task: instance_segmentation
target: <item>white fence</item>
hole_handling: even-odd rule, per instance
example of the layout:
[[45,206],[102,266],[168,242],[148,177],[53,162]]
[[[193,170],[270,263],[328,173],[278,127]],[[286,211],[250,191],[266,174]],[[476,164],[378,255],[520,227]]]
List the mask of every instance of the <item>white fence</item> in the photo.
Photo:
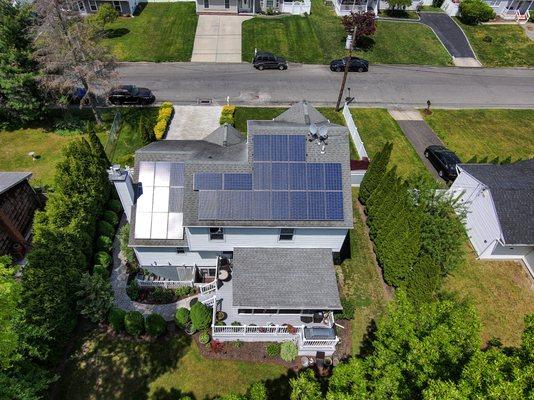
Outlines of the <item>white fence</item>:
[[445,13],[452,17],[458,15],[459,11],[459,1],[445,0],[440,8],[445,11]]
[[358,130],[351,115],[349,107],[345,103],[343,110],[343,114],[353,142],[360,157],[360,159],[368,156],[362,140],[358,132]]
[[367,4],[340,4],[338,0],[333,0],[334,8],[337,15],[340,16],[348,15],[352,12],[358,13],[367,11]]
[[193,281],[184,281],[162,280],[153,280],[138,278],[136,278],[137,282],[140,287],[157,287],[170,288],[174,289],[183,286],[188,286],[193,287],[194,283]]
[[249,334],[254,335],[277,335],[294,336],[298,334],[296,330],[294,334],[290,333],[290,332],[287,326],[278,325],[260,326],[243,325],[241,326],[218,326],[216,325],[212,327],[213,331],[213,335],[245,335]]
[[296,15],[310,14],[311,10],[311,0],[302,0],[304,1],[280,2],[280,11],[283,13],[287,13],[291,14]]

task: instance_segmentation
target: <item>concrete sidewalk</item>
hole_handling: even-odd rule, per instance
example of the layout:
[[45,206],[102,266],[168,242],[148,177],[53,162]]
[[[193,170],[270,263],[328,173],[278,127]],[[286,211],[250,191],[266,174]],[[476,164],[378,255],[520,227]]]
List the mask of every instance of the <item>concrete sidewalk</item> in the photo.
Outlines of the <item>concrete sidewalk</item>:
[[174,106],[174,115],[165,138],[167,140],[201,140],[220,126],[219,121],[222,109],[222,106]]
[[206,15],[199,15],[191,62],[221,62],[241,63],[241,57],[242,41],[241,26],[242,22],[251,18],[250,16],[228,15]]
[[424,156],[424,152],[427,147],[431,145],[443,145],[443,143],[423,119],[419,111],[415,110],[387,110],[396,121],[402,130],[406,137],[410,142],[429,171],[438,181],[444,181],[439,175],[428,159]]

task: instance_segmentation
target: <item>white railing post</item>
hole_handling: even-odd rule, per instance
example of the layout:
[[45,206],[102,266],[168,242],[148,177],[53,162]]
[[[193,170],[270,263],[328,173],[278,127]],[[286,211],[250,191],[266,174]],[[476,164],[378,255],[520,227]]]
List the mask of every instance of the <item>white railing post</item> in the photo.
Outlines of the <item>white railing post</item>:
[[360,136],[356,125],[353,119],[349,107],[345,102],[343,109],[343,115],[348,129],[353,142],[359,154],[360,158],[368,157],[364,144]]

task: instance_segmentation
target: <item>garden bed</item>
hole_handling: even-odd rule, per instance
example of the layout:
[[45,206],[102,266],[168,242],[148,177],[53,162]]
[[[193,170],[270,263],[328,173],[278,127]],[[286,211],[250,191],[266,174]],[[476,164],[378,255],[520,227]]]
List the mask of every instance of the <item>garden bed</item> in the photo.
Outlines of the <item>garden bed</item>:
[[[132,298],[129,293],[130,298],[134,301],[143,304],[155,305],[170,304],[199,294],[198,289],[185,286],[174,289],[168,289],[161,287],[139,287],[138,296],[137,298]],[[187,288],[191,290],[188,291],[184,290]]]

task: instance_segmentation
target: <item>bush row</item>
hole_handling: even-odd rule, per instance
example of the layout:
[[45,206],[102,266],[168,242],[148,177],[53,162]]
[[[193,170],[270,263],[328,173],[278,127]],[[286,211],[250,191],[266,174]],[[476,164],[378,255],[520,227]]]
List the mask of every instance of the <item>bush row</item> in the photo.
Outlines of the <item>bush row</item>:
[[233,126],[235,122],[234,118],[234,114],[236,109],[236,106],[230,105],[225,105],[222,110],[221,113],[220,121],[219,121],[221,126],[222,125],[226,123]]
[[157,121],[154,127],[154,133],[156,140],[162,140],[165,135],[171,120],[174,111],[172,103],[168,102],[164,102],[160,107],[158,113]]
[[145,318],[140,312],[136,311],[125,312],[124,310],[117,308],[112,308],[108,317],[108,321],[113,330],[118,333],[125,331],[127,333],[135,337],[139,336],[146,332],[149,335],[155,337],[159,336],[165,332],[166,328],[166,322],[160,314],[154,313],[150,314]]

